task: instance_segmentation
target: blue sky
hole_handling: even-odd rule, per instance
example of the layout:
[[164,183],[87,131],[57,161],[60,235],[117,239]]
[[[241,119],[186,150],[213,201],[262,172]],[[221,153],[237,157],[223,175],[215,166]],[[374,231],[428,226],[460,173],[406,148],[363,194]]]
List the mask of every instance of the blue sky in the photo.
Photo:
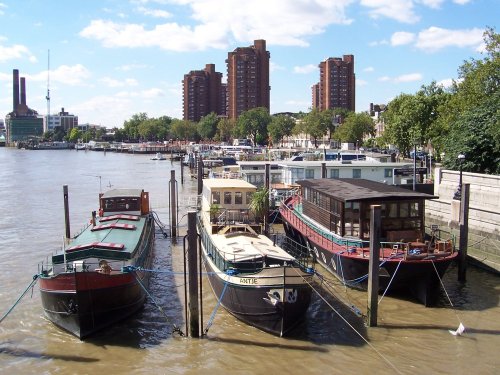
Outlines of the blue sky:
[[240,46],[252,46],[254,39],[265,39],[271,55],[271,113],[309,111],[311,104],[311,86],[319,80],[318,64],[326,58],[353,54],[355,58],[356,88],[356,112],[366,111],[371,103],[379,104],[386,103],[401,93],[415,93],[421,86],[436,81],[446,86],[457,77],[457,70],[464,60],[482,58],[484,29],[488,26],[496,28],[500,11],[500,0],[151,0],[0,0],[0,118],[12,111],[12,69],[20,69],[20,75],[26,77],[27,105],[42,114],[46,114],[48,51],[50,49],[50,79],[51,113],[56,113],[63,107],[69,112],[79,116],[79,122],[119,127],[135,113],[145,112],[151,117],[168,116],[182,119],[182,78],[188,71],[204,69],[206,63],[213,63],[225,81],[227,72],[225,61],[229,52]]

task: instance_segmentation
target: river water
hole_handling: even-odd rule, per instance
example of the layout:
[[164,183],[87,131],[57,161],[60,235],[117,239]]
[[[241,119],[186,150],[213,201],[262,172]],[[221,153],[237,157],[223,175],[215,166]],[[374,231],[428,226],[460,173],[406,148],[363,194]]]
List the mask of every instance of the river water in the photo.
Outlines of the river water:
[[[0,324],[0,374],[142,374],[146,373],[179,374],[219,373],[248,374],[392,374],[498,374],[500,338],[499,277],[469,266],[466,285],[458,283],[456,266],[449,269],[443,280],[445,291],[437,308],[426,308],[410,299],[385,296],[379,304],[378,327],[366,328],[362,319],[345,306],[352,305],[366,314],[366,293],[345,289],[330,277],[317,289],[305,321],[290,338],[274,337],[238,321],[218,306],[207,280],[203,276],[203,330],[211,322],[207,335],[201,339],[185,338],[171,332],[175,325],[185,332],[183,259],[182,238],[186,229],[186,213],[193,203],[197,184],[185,170],[182,184],[179,162],[149,160],[152,155],[134,155],[71,150],[35,151],[0,148],[0,316],[15,307]],[[57,328],[44,318],[37,284],[16,306],[16,301],[31,282],[39,263],[62,246],[64,231],[63,185],[68,185],[71,229],[73,235],[88,222],[92,211],[97,209],[99,191],[117,187],[143,188],[150,193],[150,204],[164,224],[169,222],[169,184],[171,170],[175,170],[178,185],[181,223],[177,244],[158,234],[156,241],[154,269],[158,271],[152,275],[150,289],[151,297],[144,309],[133,317],[83,342]],[[462,336],[453,336],[448,330],[456,330],[460,322],[467,329]]]

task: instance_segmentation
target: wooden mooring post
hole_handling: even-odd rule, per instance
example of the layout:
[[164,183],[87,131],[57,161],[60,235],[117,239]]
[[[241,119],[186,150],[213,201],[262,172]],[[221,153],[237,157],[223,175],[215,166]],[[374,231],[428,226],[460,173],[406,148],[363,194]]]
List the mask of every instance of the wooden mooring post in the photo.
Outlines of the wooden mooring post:
[[463,184],[461,191],[460,217],[459,226],[460,235],[459,242],[458,272],[458,281],[462,282],[466,282],[467,255],[468,239],[468,228],[469,206],[470,184]]
[[69,200],[68,189],[68,185],[63,185],[63,193],[64,203],[65,223],[65,236],[67,241],[71,236],[70,233],[70,227],[69,206]]
[[368,280],[368,296],[367,319],[367,325],[370,327],[377,327],[378,303],[379,275],[380,252],[381,212],[381,205],[371,205],[370,230],[370,254]]
[[198,239],[196,225],[196,211],[191,209],[188,213],[188,268],[189,280],[188,284],[189,292],[189,333],[191,337],[196,338],[200,337],[200,331],[199,318],[200,314],[198,290]]
[[177,236],[177,204],[176,189],[175,170],[171,170],[170,189],[170,200],[171,222],[171,237],[175,240]]
[[270,208],[269,204],[270,186],[270,164],[266,162],[265,167],[265,188],[267,192],[268,196],[265,202],[264,213],[265,211],[264,218],[264,234],[269,237],[269,218],[270,214],[269,212]]

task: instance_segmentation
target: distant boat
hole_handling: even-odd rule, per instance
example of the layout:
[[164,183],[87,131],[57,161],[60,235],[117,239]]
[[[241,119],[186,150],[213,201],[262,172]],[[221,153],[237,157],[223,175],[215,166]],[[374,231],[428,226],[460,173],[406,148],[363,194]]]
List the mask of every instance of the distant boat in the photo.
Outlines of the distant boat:
[[100,195],[99,218],[93,214],[91,222],[80,234],[76,235],[62,252],[53,256],[50,263],[42,265],[40,280],[40,289],[43,308],[46,316],[51,322],[81,339],[85,338],[131,315],[142,307],[146,299],[146,288],[149,273],[139,270],[135,271],[133,267],[149,268],[152,261],[154,241],[154,219],[149,209],[149,194],[139,189],[114,189]]
[[345,285],[355,288],[366,289],[368,281],[368,270],[370,255],[370,215],[371,205],[381,205],[381,228],[379,284],[381,292],[410,292],[426,306],[434,305],[440,292],[440,279],[457,255],[451,238],[442,239],[439,235],[440,231],[434,228],[431,235],[426,235],[424,224],[424,200],[436,198],[430,195],[409,190],[373,181],[358,179],[312,179],[295,182],[301,187],[301,194],[290,197],[279,206],[286,235],[309,248],[320,264],[337,276]]
[[159,152],[152,158],[150,159],[153,160],[166,160],[166,157],[164,156]]
[[212,289],[220,302],[230,313],[242,321],[277,336],[285,336],[303,319],[310,303],[312,291],[313,270],[278,246],[270,239],[261,233],[262,226],[256,221],[252,212],[248,209],[251,196],[256,190],[255,186],[242,180],[232,179],[204,179],[202,202],[199,225],[204,263]]
[[76,144],[75,145],[75,149],[78,150],[86,150],[88,146],[86,143],[78,143]]

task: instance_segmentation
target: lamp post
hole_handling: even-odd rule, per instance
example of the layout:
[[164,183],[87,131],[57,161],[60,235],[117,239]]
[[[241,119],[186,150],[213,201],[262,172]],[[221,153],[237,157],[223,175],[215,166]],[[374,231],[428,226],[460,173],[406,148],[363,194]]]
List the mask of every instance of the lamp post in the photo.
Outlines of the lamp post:
[[463,154],[459,154],[457,158],[459,161],[459,184],[457,189],[454,195],[453,199],[457,200],[461,200],[462,180],[462,168],[463,162],[465,159],[465,155]]

